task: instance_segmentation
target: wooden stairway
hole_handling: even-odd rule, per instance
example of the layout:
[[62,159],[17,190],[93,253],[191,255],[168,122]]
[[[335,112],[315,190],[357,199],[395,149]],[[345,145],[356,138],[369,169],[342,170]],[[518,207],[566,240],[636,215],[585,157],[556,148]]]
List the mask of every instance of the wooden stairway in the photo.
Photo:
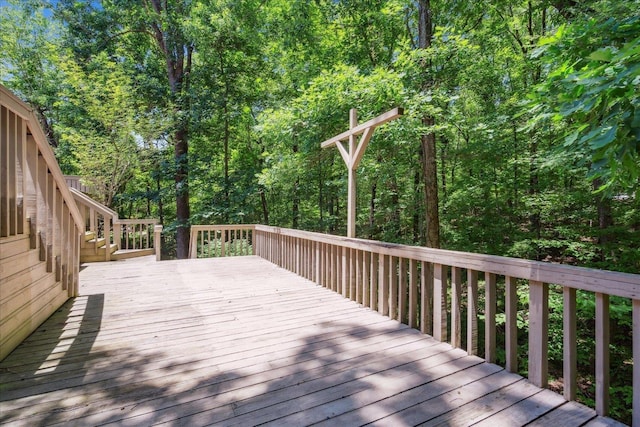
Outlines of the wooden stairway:
[[116,212],[101,204],[75,188],[71,187],[70,190],[85,221],[85,231],[80,252],[80,263],[91,262],[113,261],[155,254],[154,239],[154,227],[159,221],[155,219],[121,220]]

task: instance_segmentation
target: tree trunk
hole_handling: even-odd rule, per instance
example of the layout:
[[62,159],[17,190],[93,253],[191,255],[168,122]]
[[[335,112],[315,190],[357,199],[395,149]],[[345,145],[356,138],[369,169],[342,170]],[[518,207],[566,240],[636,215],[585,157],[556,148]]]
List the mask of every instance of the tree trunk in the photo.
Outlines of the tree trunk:
[[190,225],[189,223],[190,213],[188,178],[188,161],[187,157],[188,149],[188,134],[186,129],[178,129],[175,134],[175,157],[177,164],[175,177],[176,195],[176,219],[177,223],[176,236],[176,255],[178,259],[186,259],[189,255]]
[[[439,224],[438,195],[436,155],[435,133],[430,133],[422,136],[422,149],[424,154],[423,165],[423,170],[425,182],[424,190],[425,194],[426,222],[426,243],[427,247],[440,248]],[[432,126],[434,121],[432,117],[425,117],[422,123],[428,126]]]
[[[294,184],[293,193],[292,219],[292,228],[297,229],[299,228],[299,220],[300,214],[299,209],[300,199],[299,190],[300,182],[299,177],[296,177]],[[296,153],[300,150],[297,144],[294,144],[293,148],[293,152]]]
[[421,237],[421,225],[420,216],[421,212],[420,205],[420,191],[421,177],[420,170],[416,170],[414,174],[414,196],[415,202],[413,212],[413,242],[419,244],[424,244]]
[[369,220],[369,239],[375,239],[376,235],[376,226],[375,217],[376,207],[377,187],[376,181],[374,181],[371,187],[371,197],[370,201]]
[[[189,81],[188,77],[191,71],[192,63],[193,45],[188,43],[184,34],[176,22],[167,22],[162,18],[170,13],[167,9],[167,3],[159,0],[148,0],[156,15],[155,20],[150,23],[153,36],[165,60],[168,81],[174,107],[174,112],[176,119],[174,137],[174,157],[176,164],[175,182],[176,194],[176,254],[178,259],[188,258],[189,252],[190,224],[190,209],[188,175],[188,154],[189,104],[187,94],[189,90]],[[180,4],[176,9],[181,9],[184,4]]]
[[[613,216],[612,212],[611,199],[603,195],[597,195],[596,204],[598,216],[598,226],[599,230],[598,239],[598,244],[601,245],[602,254],[602,258],[604,258],[604,246],[611,241],[611,233],[607,231],[613,224]],[[598,189],[602,184],[602,180],[598,178],[593,181],[593,188]]]
[[[426,234],[426,245],[429,247],[440,248],[438,187],[437,183],[436,138],[434,132],[430,132],[421,136],[421,142],[423,157],[422,161],[425,185]],[[418,28],[418,49],[428,49],[431,45],[431,41],[433,34],[433,25],[431,11],[430,0],[420,0],[418,6],[419,17]],[[424,116],[422,121],[425,126],[433,126],[436,120],[430,116]],[[426,91],[432,86],[432,81],[425,81],[421,90]],[[423,63],[425,70],[429,64]]]
[[264,223],[265,225],[269,225],[268,212],[268,207],[265,193],[264,188],[260,188],[259,193],[260,193],[263,216]]
[[223,122],[224,126],[223,135],[223,172],[224,176],[223,201],[223,223],[229,223],[229,213],[231,205],[230,198],[230,183],[229,174],[230,152],[229,148],[230,134],[230,127],[228,101],[229,95],[229,82],[225,75],[225,71],[224,56],[223,52],[219,52],[220,62],[220,70],[221,76],[225,76],[225,91],[223,101],[223,111],[224,117]]

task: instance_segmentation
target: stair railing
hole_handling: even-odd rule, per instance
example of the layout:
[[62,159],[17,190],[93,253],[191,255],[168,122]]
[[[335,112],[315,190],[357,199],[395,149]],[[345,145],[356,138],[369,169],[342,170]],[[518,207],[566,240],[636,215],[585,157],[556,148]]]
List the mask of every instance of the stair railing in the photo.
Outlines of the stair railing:
[[85,233],[91,233],[92,240],[82,239],[82,248],[86,248],[89,246],[88,241],[94,241],[94,250],[97,255],[99,248],[99,241],[104,239],[105,247],[105,261],[110,261],[111,257],[111,249],[112,245],[120,241],[119,227],[114,226],[118,220],[118,214],[114,211],[89,197],[89,196],[74,188],[69,188],[80,210],[83,220]]
[[[111,261],[110,245],[117,245],[119,250],[146,250],[155,248],[155,236],[154,227],[159,223],[158,219],[151,218],[141,219],[120,219],[116,212],[93,199],[75,188],[70,189],[79,207],[85,223],[85,232],[91,233],[96,242],[101,239],[105,239],[105,261]],[[87,243],[83,242],[83,247],[87,247]],[[98,251],[97,245],[94,252]]]
[[67,185],[51,148],[36,116],[30,108],[0,84],[0,240],[2,244],[0,256],[3,292],[0,298],[0,360],[33,331],[36,327],[56,310],[70,297],[78,296],[80,237],[83,230],[83,220]]

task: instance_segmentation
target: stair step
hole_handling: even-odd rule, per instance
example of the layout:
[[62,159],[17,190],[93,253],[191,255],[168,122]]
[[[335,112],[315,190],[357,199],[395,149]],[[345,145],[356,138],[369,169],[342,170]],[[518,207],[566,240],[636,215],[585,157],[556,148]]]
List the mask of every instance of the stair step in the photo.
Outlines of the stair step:
[[[93,248],[85,248],[81,249],[80,260],[82,262],[98,262],[105,261],[107,248],[103,245],[103,246],[98,248],[97,251]],[[118,244],[111,244],[109,248],[110,253],[112,258],[114,253],[118,250]]]
[[148,249],[143,249],[123,250],[119,250],[112,254],[111,260],[120,260],[132,258],[137,257],[153,255],[155,254],[155,249],[152,248]]
[[94,247],[101,248],[105,246],[106,244],[106,239],[104,238],[97,238],[99,239],[94,238],[93,239],[87,240],[87,243],[94,246]]
[[95,232],[91,231],[86,231],[85,234],[84,238],[85,242],[87,242],[95,239]]

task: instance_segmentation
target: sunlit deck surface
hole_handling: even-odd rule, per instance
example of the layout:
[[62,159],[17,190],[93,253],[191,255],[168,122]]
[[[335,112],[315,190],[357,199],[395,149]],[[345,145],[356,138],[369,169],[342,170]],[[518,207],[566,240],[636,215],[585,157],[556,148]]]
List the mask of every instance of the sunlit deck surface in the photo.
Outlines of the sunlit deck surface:
[[84,265],[81,275],[81,297],[71,300],[1,363],[0,423],[15,425],[186,425],[253,425],[300,426],[304,425],[353,426],[370,423],[383,426],[426,425],[534,425],[555,426],[604,425],[612,420],[596,417],[593,410],[575,403],[569,403],[553,392],[535,387],[522,378],[435,340],[256,257],[245,257],[155,262],[153,257]]

